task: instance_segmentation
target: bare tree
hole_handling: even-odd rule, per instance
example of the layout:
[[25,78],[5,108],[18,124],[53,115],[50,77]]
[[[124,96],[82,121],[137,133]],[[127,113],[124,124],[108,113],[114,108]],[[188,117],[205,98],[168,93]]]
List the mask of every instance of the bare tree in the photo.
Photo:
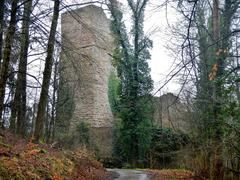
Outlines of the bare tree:
[[18,5],[18,0],[13,0],[12,3],[11,16],[9,26],[6,33],[5,42],[5,47],[3,51],[3,58],[0,75],[0,121],[2,118],[2,113],[4,106],[5,90],[8,77],[9,73],[10,57],[11,56],[12,44],[14,39],[14,35],[16,30],[16,25],[17,21],[16,21]]
[[34,137],[36,141],[39,141],[40,139],[43,135],[43,128],[44,124],[45,114],[47,103],[48,93],[51,76],[53,62],[53,58],[55,43],[56,28],[57,28],[59,14],[60,0],[55,0],[54,3],[54,9],[52,22],[50,32],[47,48],[47,55],[45,63],[45,68],[43,74],[43,80],[41,92],[40,96],[40,100],[38,106],[38,110],[36,120],[36,126],[34,134]]
[[16,83],[16,87],[14,100],[12,110],[11,117],[10,122],[11,120],[10,128],[15,131],[16,116],[17,118],[17,134],[24,136],[25,132],[26,125],[26,116],[26,81],[27,61],[28,56],[29,38],[29,32],[30,18],[32,7],[32,0],[25,1],[24,8],[22,28],[21,46],[20,59],[18,71],[18,78]]
[[1,69],[2,55],[3,40],[3,32],[4,18],[4,12],[5,0],[2,0],[0,3],[0,71]]

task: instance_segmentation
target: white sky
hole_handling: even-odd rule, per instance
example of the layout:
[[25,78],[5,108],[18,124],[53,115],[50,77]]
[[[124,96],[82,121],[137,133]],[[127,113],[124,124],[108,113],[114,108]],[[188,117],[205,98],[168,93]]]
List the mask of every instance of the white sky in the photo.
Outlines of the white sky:
[[[169,35],[170,26],[176,23],[176,14],[173,9],[171,9],[169,5],[166,10],[166,7],[163,7],[156,9],[156,0],[150,0],[150,4],[146,10],[146,14],[145,27],[146,34],[147,33],[153,29],[160,29],[152,34],[150,37],[151,40],[153,40],[153,48],[151,52],[152,56],[152,58],[149,64],[151,68],[151,75],[154,82],[155,89],[159,88],[166,79],[167,74],[170,72],[174,61],[174,57],[170,55],[170,52],[166,47],[171,38]],[[179,86],[174,80],[170,82],[163,88],[163,92],[173,92],[177,93]]]

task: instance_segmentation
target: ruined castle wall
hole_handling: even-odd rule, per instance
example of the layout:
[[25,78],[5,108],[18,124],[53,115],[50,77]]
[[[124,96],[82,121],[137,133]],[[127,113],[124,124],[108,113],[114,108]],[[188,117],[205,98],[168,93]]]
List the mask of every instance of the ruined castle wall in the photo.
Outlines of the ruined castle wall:
[[[61,24],[62,34],[62,50],[60,64],[60,80],[59,101],[63,101],[58,113],[58,122],[64,126],[69,125],[68,131],[70,135],[76,133],[79,122],[85,122],[89,124],[91,128],[111,128],[113,124],[113,117],[108,99],[108,78],[112,70],[110,53],[111,54],[114,47],[113,44],[113,39],[110,32],[110,26],[109,21],[101,8],[96,6],[91,5],[79,9],[62,14]],[[105,136],[102,131],[99,134],[94,136],[101,138]],[[111,141],[107,141],[106,146],[111,145]],[[62,123],[68,119],[69,123]],[[73,110],[68,110],[71,106]],[[70,113],[72,115],[67,115],[66,113]]]
[[187,107],[182,103],[180,102],[179,98],[171,93],[167,93],[159,97],[154,97],[153,105],[154,107],[154,125],[166,128],[168,128],[172,129],[177,132],[179,131],[184,132],[188,132],[189,130],[189,112],[187,111]]

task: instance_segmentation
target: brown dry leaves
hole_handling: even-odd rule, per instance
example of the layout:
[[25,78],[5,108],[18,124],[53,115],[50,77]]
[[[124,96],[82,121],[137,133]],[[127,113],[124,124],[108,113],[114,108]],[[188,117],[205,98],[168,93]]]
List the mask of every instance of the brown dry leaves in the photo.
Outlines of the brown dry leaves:
[[216,62],[213,66],[209,75],[209,80],[211,81],[215,79],[218,69],[218,65]]
[[[218,64],[216,63],[214,64],[213,65],[211,71],[212,72],[210,72],[208,77],[210,81],[213,81],[216,77],[218,69]],[[228,51],[227,49],[223,49],[219,48],[219,50],[218,48],[215,54],[217,58],[220,58],[224,56],[227,56],[228,52]]]
[[194,173],[190,171],[182,169],[165,169],[161,170],[150,170],[146,171],[152,176],[154,180],[163,180],[161,179],[168,180],[172,179],[177,180],[194,180]]
[[7,131],[0,131],[1,138],[0,141],[0,177],[3,177],[7,179],[49,179],[56,180],[71,179],[92,180],[103,179],[107,179],[108,173],[99,162],[95,160],[86,150],[70,151],[60,151],[56,149],[51,148],[46,145],[35,144],[31,142],[27,142],[14,136],[14,135]]

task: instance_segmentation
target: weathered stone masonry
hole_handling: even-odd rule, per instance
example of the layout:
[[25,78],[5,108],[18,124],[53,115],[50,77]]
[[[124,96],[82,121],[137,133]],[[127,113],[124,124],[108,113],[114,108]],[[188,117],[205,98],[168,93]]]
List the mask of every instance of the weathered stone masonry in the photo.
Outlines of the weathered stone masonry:
[[113,118],[108,99],[108,78],[112,70],[110,53],[111,55],[113,48],[113,39],[110,30],[110,23],[103,11],[102,8],[92,5],[85,7],[62,14],[61,24],[62,38],[62,48],[60,64],[60,77],[59,104],[57,119],[59,131],[66,132],[69,136],[74,135],[80,122],[87,122],[90,126],[90,144],[96,148],[101,156],[103,156],[111,154],[112,142],[111,133],[113,122]]
[[154,110],[153,119],[153,124],[160,127],[169,128],[177,132],[185,132],[185,133],[189,131],[189,122],[190,114],[187,110],[187,106],[182,103],[178,97],[171,93],[167,93],[159,97],[154,97],[153,100],[153,106]]

